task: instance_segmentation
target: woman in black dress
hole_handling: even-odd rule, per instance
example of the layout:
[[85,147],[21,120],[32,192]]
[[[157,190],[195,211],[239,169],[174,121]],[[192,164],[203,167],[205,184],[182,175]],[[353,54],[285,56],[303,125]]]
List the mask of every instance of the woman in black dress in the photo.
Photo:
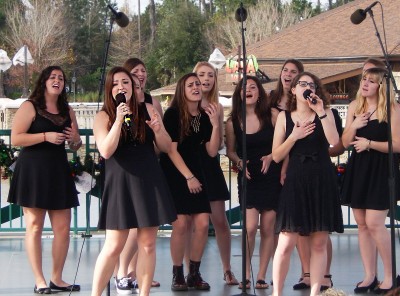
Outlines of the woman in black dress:
[[[178,215],[178,219],[172,223],[173,228],[171,236],[171,253],[173,265],[173,277],[171,290],[187,290],[189,286],[199,290],[210,290],[209,284],[202,279],[199,270],[201,260],[207,240],[208,233],[209,215],[211,211],[209,199],[209,191],[205,176],[207,172],[203,165],[205,156],[210,157],[216,156],[220,145],[219,128],[219,106],[211,103],[204,111],[201,107],[202,94],[200,81],[195,73],[189,73],[180,78],[177,84],[175,95],[170,107],[164,114],[164,124],[172,139],[172,150],[167,154],[161,154],[160,162],[168,181]],[[190,216],[194,226],[190,254],[189,272],[186,283],[183,271],[183,262],[185,250],[187,220]]]
[[[281,165],[272,160],[272,143],[277,113],[272,113],[267,101],[267,96],[259,80],[255,77],[248,76],[246,94],[246,129],[247,165],[246,172],[242,171],[242,131],[242,81],[237,84],[232,99],[232,111],[226,123],[227,155],[232,162],[240,169],[238,176],[239,201],[242,207],[242,180],[244,172],[247,178],[247,198],[246,209],[247,221],[246,226],[249,250],[246,260],[246,287],[250,289],[250,261],[254,252],[257,229],[260,224],[260,262],[255,289],[265,289],[269,287],[265,280],[268,264],[274,249],[274,226],[279,196],[281,188],[280,179]],[[243,282],[238,286],[241,290]]]
[[[92,295],[100,296],[111,276],[119,256],[126,242],[130,229],[137,228],[138,254],[137,272],[141,296],[149,294],[155,268],[156,256],[155,247],[157,231],[159,225],[170,223],[176,219],[176,213],[172,203],[167,184],[158,162],[154,149],[154,142],[161,151],[169,152],[171,148],[171,139],[162,124],[159,113],[149,104],[139,105],[133,91],[133,81],[129,72],[121,67],[115,67],[110,70],[106,77],[105,94],[105,101],[102,110],[96,115],[94,125],[94,134],[100,154],[105,158],[106,174],[99,224],[99,229],[106,229],[106,238],[104,246],[96,262],[93,280]],[[126,103],[122,102],[117,105],[116,98],[122,97],[126,99]],[[131,117],[131,123],[126,125],[125,117]]]
[[[350,103],[348,110],[345,129],[342,138],[344,147],[354,146],[352,153],[348,162],[342,192],[342,199],[353,209],[353,213],[358,226],[359,244],[361,257],[364,265],[365,274],[364,278],[355,288],[355,293],[364,293],[374,288],[378,283],[376,276],[375,261],[369,258],[374,258],[375,244],[382,259],[384,270],[384,278],[375,293],[384,294],[393,287],[392,274],[390,236],[385,226],[385,220],[387,216],[389,207],[388,168],[388,152],[386,94],[386,70],[379,68],[371,68],[364,71],[356,99]],[[400,152],[400,106],[394,102],[394,95],[392,92],[390,99],[392,136],[393,142],[394,163],[398,165],[398,152]],[[395,165],[395,181],[397,192],[399,194],[399,168]]]
[[[71,214],[71,208],[79,205],[76,188],[72,178],[65,148],[65,141],[68,141],[70,149],[77,151],[81,145],[81,141],[78,131],[78,127],[74,111],[68,105],[65,87],[66,83],[65,74],[59,66],[50,66],[43,70],[38,79],[34,90],[28,100],[23,103],[16,113],[13,122],[11,134],[12,145],[23,146],[16,165],[9,192],[8,202],[17,204],[23,207],[26,230],[25,242],[29,260],[35,277],[35,285],[34,292],[40,294],[51,294],[51,289],[61,291],[79,291],[80,285],[70,285],[63,281],[62,273],[69,246]],[[50,287],[47,286],[42,267],[42,253],[41,238],[46,211],[49,215],[54,235],[52,248],[53,264]]]
[[[273,263],[274,296],[282,295],[283,284],[288,271],[291,253],[297,242],[299,235],[309,235],[311,247],[311,261],[310,265],[311,295],[319,295],[321,282],[325,271],[327,259],[327,241],[329,232],[343,232],[343,224],[340,203],[337,189],[336,180],[329,155],[329,145],[335,145],[339,140],[332,111],[328,107],[328,101],[319,79],[311,73],[303,72],[295,77],[291,86],[291,97],[289,101],[289,111],[281,112],[278,117],[275,129],[272,154],[275,161],[281,161],[289,155],[289,161],[286,178],[281,192],[278,212],[276,222],[276,232],[280,233]],[[303,94],[306,89],[311,90],[310,98],[317,100],[314,105],[310,99],[304,99]]]

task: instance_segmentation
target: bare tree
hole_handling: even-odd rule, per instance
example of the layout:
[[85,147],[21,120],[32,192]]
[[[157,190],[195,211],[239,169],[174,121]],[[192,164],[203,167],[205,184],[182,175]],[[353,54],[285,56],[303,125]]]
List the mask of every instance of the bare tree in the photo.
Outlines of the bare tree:
[[151,46],[154,43],[156,34],[156,15],[155,6],[155,2],[154,0],[150,0],[149,6],[150,16],[150,20],[151,36],[149,41]]
[[5,40],[11,48],[17,50],[24,45],[28,46],[34,60],[33,70],[37,72],[52,64],[61,64],[67,60],[69,47],[68,40],[68,28],[66,24],[63,12],[61,0],[30,0],[32,8],[21,9],[21,6],[15,1],[10,1],[5,7],[6,23],[8,27],[9,33],[5,35]]
[[[303,15],[300,16],[291,10],[290,5],[283,5],[281,12],[278,8],[277,4],[272,1],[260,1],[257,5],[248,8],[248,16],[246,22],[246,43],[251,44],[260,41],[282,29],[299,22],[302,19],[306,19],[311,17],[311,10],[304,11]],[[236,50],[237,46],[241,43],[241,32],[238,27],[240,27],[233,14],[232,14],[223,19],[219,19],[212,27],[207,30],[207,35],[212,44],[214,44],[228,51]]]

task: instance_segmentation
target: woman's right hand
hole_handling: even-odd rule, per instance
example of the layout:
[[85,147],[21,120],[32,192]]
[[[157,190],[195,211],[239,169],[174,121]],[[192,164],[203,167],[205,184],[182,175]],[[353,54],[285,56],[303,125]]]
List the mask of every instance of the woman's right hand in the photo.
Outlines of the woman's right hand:
[[315,123],[309,122],[302,123],[296,122],[294,126],[293,130],[291,134],[294,139],[297,140],[302,139],[314,132],[315,127]]
[[47,132],[46,131],[45,136],[46,141],[54,144],[59,145],[64,143],[66,139],[66,135],[63,133],[51,132]]
[[189,179],[188,178],[187,183],[190,193],[195,194],[200,193],[202,190],[202,185],[196,177],[193,177]]
[[124,116],[130,114],[129,108],[126,103],[120,103],[117,107],[116,118],[116,122],[122,123],[124,120]]
[[355,114],[355,118],[352,123],[353,124],[351,124],[354,129],[359,129],[367,125],[368,122],[370,117],[370,112],[367,112],[362,114],[356,115]]

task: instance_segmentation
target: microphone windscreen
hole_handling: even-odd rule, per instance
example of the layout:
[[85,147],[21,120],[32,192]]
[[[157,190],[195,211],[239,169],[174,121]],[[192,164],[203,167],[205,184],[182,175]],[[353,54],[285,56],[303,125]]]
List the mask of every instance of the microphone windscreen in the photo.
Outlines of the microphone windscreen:
[[360,24],[363,20],[364,21],[366,17],[366,13],[362,9],[358,9],[352,14],[350,18],[352,23],[358,25],[356,24]]
[[310,96],[310,94],[313,92],[309,89],[306,89],[303,93],[303,95],[304,99],[308,100]]
[[240,7],[236,10],[235,14],[235,18],[238,22],[245,21],[247,18],[247,11],[244,7]]
[[121,27],[125,27],[128,26],[129,22],[129,18],[123,13],[122,12],[118,12],[116,15],[115,20],[117,24]]
[[116,105],[119,106],[119,104],[124,103],[126,103],[126,98],[124,94],[122,93],[118,93],[116,96],[115,101],[116,99]]

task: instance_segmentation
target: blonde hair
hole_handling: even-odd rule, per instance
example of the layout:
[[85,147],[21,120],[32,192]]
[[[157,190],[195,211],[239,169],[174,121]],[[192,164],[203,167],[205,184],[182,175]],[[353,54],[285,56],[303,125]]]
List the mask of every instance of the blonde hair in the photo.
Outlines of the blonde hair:
[[207,94],[206,99],[207,99],[209,103],[219,103],[219,96],[218,85],[217,72],[213,65],[208,62],[204,61],[201,61],[196,64],[193,70],[194,73],[199,74],[197,73],[198,69],[202,66],[205,66],[210,68],[213,70],[214,74],[214,84],[210,92],[208,93]]
[[[384,69],[380,68],[371,68],[364,71],[360,82],[360,86],[356,96],[356,105],[355,114],[361,114],[367,111],[368,106],[367,105],[366,98],[361,95],[361,86],[365,77],[369,76],[374,82],[379,83],[378,96],[378,101],[376,113],[377,113],[377,118],[379,122],[387,122],[387,108],[386,93],[387,85],[385,75],[388,72]],[[395,101],[395,97],[393,89],[390,86],[390,107],[393,109]]]

